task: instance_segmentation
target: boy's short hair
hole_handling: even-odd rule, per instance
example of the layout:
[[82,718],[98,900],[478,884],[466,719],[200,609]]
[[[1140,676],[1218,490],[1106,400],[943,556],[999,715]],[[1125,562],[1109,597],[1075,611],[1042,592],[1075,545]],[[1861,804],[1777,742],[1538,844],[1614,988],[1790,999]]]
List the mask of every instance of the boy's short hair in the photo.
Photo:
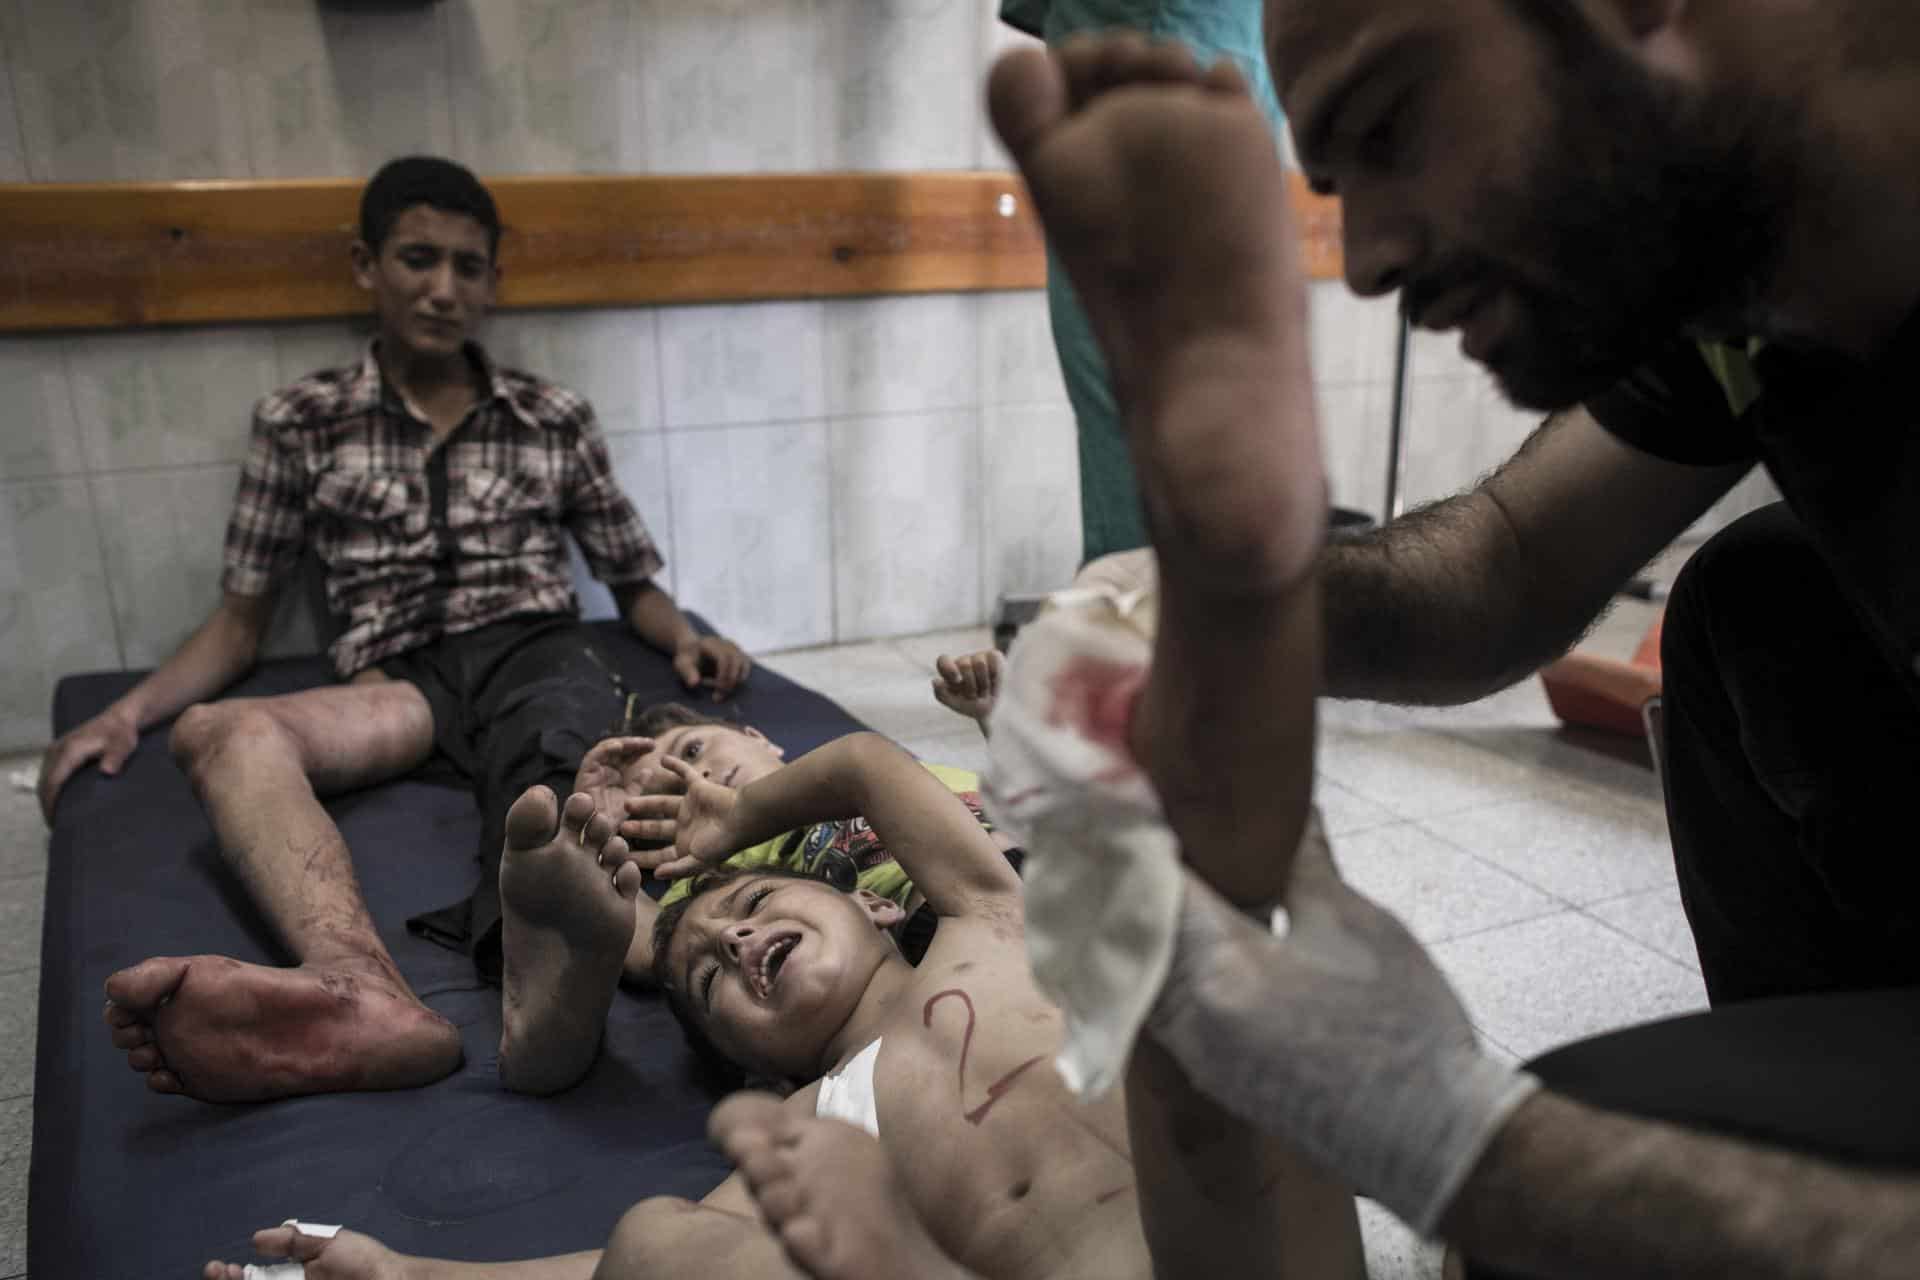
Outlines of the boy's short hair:
[[729,1087],[738,1088],[746,1083],[746,1068],[726,1056],[699,1025],[688,1004],[691,994],[676,987],[667,952],[678,926],[693,901],[717,889],[750,878],[775,878],[807,881],[835,888],[825,877],[809,872],[781,866],[742,867],[723,864],[692,876],[686,895],[660,911],[652,929],[653,948],[652,977],[702,1066]]
[[673,728],[692,726],[709,726],[738,730],[743,727],[737,722],[706,714],[678,702],[670,701],[651,705],[638,712],[632,719],[628,728],[629,734],[656,739]]
[[497,258],[502,224],[492,195],[469,169],[441,157],[415,155],[392,160],[375,173],[363,192],[360,208],[360,239],[377,254],[396,220],[408,209],[423,204],[446,213],[470,216],[488,232],[490,258]]

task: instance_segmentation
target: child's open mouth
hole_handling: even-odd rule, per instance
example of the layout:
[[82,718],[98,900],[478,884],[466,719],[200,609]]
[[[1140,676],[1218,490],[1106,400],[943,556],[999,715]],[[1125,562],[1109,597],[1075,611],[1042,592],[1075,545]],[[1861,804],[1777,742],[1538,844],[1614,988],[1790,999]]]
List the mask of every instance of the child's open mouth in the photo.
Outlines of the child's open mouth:
[[757,993],[762,1000],[770,998],[784,964],[800,940],[798,933],[784,933],[774,937],[760,952],[752,969],[752,976]]

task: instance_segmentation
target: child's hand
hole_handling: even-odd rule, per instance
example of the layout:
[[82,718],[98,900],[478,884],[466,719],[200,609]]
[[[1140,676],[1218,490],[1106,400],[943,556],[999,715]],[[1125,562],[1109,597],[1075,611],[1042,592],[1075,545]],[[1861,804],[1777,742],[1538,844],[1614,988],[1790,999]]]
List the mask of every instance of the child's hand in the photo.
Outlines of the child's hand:
[[[293,1227],[281,1226],[256,1232],[252,1238],[256,1251],[265,1256],[284,1258],[304,1264],[304,1273],[308,1280],[398,1280],[405,1275],[409,1259],[388,1249],[377,1240],[347,1229],[330,1238],[302,1234]],[[240,1264],[209,1261],[202,1273],[206,1280],[240,1280],[245,1268]]]
[[671,846],[640,852],[635,861],[661,879],[677,879],[717,865],[740,847],[732,819],[740,792],[709,780],[684,761],[670,756],[660,763],[686,785],[683,796],[645,796],[628,802],[629,813],[634,814],[636,805],[644,813],[635,823],[643,840],[658,841],[663,835],[671,839]]
[[995,648],[955,657],[942,655],[936,659],[937,676],[932,681],[933,692],[939,702],[951,710],[980,722],[983,729],[996,701],[1004,658]]

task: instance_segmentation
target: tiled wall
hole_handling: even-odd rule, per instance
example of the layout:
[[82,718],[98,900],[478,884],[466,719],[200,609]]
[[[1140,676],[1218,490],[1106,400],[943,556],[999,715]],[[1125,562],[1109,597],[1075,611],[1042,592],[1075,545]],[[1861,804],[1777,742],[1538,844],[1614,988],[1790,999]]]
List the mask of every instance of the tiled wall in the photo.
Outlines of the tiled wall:
[[[994,22],[990,0],[448,0],[426,5],[318,3],[314,0],[0,0],[0,182],[366,175],[390,156],[420,149],[452,154],[481,171],[723,172],[1004,167],[980,106],[985,67],[1020,38]],[[490,337],[497,355],[578,387],[596,404],[619,472],[664,547],[673,591],[761,652],[982,621],[1000,592],[1046,589],[1069,577],[1079,550],[1074,437],[1038,293],[500,315]],[[328,323],[0,339],[0,750],[43,740],[51,686],[65,672],[159,662],[204,617],[217,596],[218,550],[253,400],[276,385],[353,356],[362,335]],[[1314,288],[1314,340],[1335,500],[1377,513],[1382,494],[1395,336],[1391,304],[1360,302],[1331,282]],[[1421,371],[1413,402],[1407,492],[1417,498],[1458,487],[1501,458],[1526,429],[1463,371]],[[312,647],[311,623],[289,608],[274,642],[279,652]]]

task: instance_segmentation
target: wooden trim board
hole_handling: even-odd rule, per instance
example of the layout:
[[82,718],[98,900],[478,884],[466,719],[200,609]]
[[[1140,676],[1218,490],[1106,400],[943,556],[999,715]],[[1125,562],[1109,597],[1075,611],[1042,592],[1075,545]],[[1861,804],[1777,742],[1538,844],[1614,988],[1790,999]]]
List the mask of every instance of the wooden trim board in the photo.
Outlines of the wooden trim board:
[[[503,213],[501,308],[613,306],[1033,288],[1045,284],[1045,246],[1021,181],[1004,172],[685,177],[552,175],[488,178]],[[0,332],[317,318],[362,314],[368,303],[346,271],[361,181],[321,180],[94,184],[0,184]],[[1321,279],[1340,275],[1338,203],[1311,195],[1296,173],[1293,194],[1309,274]]]

